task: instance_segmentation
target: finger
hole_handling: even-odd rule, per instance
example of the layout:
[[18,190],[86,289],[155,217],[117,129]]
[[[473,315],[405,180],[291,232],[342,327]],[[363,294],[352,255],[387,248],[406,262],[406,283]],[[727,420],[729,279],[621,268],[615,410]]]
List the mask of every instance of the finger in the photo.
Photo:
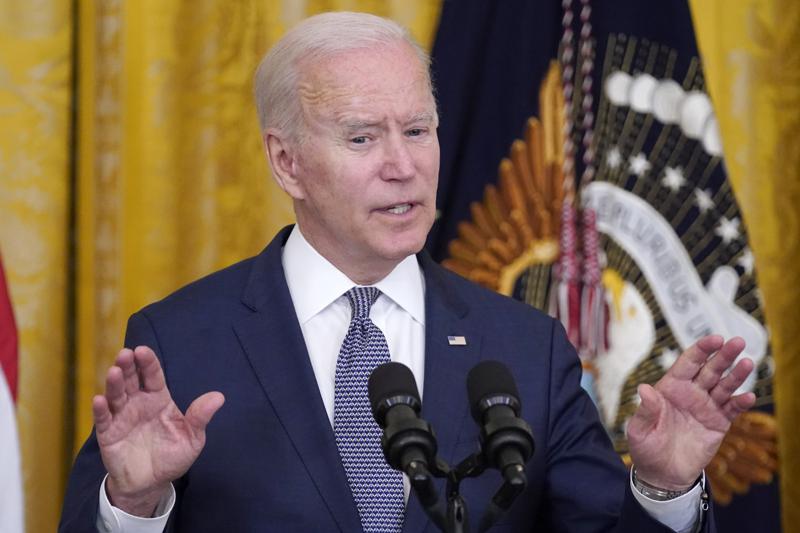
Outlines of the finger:
[[97,395],[93,397],[92,406],[92,410],[96,432],[100,434],[104,432],[111,426],[112,416],[106,396],[101,395]]
[[133,351],[127,348],[125,348],[119,352],[115,361],[115,365],[119,367],[122,371],[126,393],[129,395],[138,392],[140,389],[140,382],[134,359]]
[[648,421],[651,425],[657,422],[660,415],[661,407],[661,396],[650,384],[640,384],[637,390],[641,401],[639,411],[643,421]]
[[696,383],[705,390],[710,390],[718,384],[723,373],[727,371],[745,347],[745,341],[740,337],[734,337],[723,344],[723,346],[707,362],[700,370],[695,380]]
[[629,431],[632,430],[636,432],[646,432],[656,425],[660,417],[663,404],[663,399],[658,391],[648,384],[640,384],[637,389],[641,402],[629,425]]
[[196,433],[204,432],[206,427],[214,415],[223,405],[225,400],[224,395],[219,392],[210,392],[200,396],[194,400],[186,411],[185,420]]
[[121,369],[117,366],[113,366],[109,368],[106,379],[106,398],[112,414],[117,414],[123,409],[127,401],[127,396],[125,389],[123,374]]
[[686,350],[677,360],[669,370],[668,372],[672,377],[682,380],[691,380],[695,377],[711,355],[719,349],[723,344],[723,338],[718,335],[710,335],[700,339]]
[[735,418],[740,414],[750,409],[755,404],[756,396],[752,391],[734,396],[724,405],[724,410],[728,420],[732,421]]
[[166,384],[164,374],[158,359],[152,349],[146,346],[140,346],[135,348],[134,353],[134,358],[143,390],[151,392],[156,392],[165,388]]
[[724,404],[744,382],[753,370],[754,364],[749,358],[743,358],[735,365],[731,372],[722,379],[718,383],[709,393],[712,399],[719,405]]

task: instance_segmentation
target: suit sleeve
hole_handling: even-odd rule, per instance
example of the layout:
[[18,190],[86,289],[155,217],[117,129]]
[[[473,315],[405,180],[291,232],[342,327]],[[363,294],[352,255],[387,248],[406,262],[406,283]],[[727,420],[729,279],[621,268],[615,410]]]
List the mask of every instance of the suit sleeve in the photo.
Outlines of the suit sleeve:
[[[58,532],[63,533],[83,533],[96,531],[96,525],[100,486],[107,472],[102,462],[94,429],[78,453],[68,479],[66,492]],[[150,346],[160,358],[160,351],[155,333],[148,319],[143,313],[139,312],[131,316],[128,322],[124,346],[131,348],[142,345]],[[80,406],[87,409],[91,406]]]
[[673,531],[651,517],[635,499],[632,493],[627,472],[613,448],[592,401],[579,384],[582,372],[580,362],[560,323],[553,320],[551,347],[548,434],[547,480],[545,489],[550,503],[546,510],[551,531],[564,532],[594,531],[599,532],[642,532],[665,533]]

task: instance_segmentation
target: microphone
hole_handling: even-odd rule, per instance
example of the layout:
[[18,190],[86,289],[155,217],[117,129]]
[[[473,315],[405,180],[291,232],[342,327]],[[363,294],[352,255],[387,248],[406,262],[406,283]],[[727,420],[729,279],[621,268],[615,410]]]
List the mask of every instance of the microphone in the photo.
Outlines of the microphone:
[[486,462],[490,467],[498,469],[509,484],[522,488],[527,482],[524,470],[524,465],[534,452],[534,441],[530,426],[520,417],[521,405],[516,384],[513,377],[505,365],[497,361],[483,361],[474,367],[467,376],[467,391],[472,417],[481,428],[481,445]]
[[390,362],[378,366],[372,373],[368,382],[368,395],[375,420],[384,431],[381,441],[381,445],[388,464],[393,468],[407,474],[412,485],[418,492],[421,502],[426,507],[436,504],[437,496],[431,477],[431,470],[437,471],[438,467],[436,461],[437,443],[431,427],[427,422],[419,417],[421,406],[417,385],[411,370],[403,364]]

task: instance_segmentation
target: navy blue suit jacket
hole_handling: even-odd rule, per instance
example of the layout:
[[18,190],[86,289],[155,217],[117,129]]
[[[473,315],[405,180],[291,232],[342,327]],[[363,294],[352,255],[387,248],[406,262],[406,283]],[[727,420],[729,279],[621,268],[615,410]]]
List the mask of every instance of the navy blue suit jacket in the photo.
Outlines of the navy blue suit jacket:
[[[167,530],[191,532],[360,532],[360,523],[309,359],[282,270],[281,249],[289,233],[287,227],[259,255],[199,280],[130,317],[125,346],[149,345],[161,358],[171,393],[182,411],[200,394],[216,389],[225,395],[227,401],[208,426],[206,447],[186,475],[175,483],[178,496]],[[523,417],[531,424],[537,450],[527,466],[528,487],[492,531],[575,531],[671,531],[648,517],[630,494],[627,473],[609,442],[594,405],[579,386],[581,366],[559,323],[526,305],[481,288],[439,267],[425,254],[419,255],[426,286],[426,333],[423,414],[437,433],[440,456],[453,465],[478,448],[478,429],[469,414],[465,383],[466,373],[482,358],[504,361],[516,378],[523,404]],[[71,473],[59,532],[94,531],[100,483],[105,473],[93,434],[79,453]],[[486,504],[502,481],[494,470],[461,484],[475,526]],[[404,532],[436,531],[412,494],[407,509]],[[464,335],[467,346],[449,346],[448,335]]]

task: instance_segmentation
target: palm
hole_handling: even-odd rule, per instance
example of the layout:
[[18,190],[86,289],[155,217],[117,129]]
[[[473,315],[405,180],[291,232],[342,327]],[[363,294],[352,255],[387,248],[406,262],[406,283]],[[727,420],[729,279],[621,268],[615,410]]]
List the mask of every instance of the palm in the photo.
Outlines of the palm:
[[658,383],[653,387],[642,385],[639,390],[642,404],[628,425],[628,437],[632,459],[637,467],[637,475],[655,485],[668,489],[681,488],[691,485],[715,454],[734,417],[751,406],[755,399],[752,393],[732,395],[752,369],[752,362],[744,358],[728,374],[722,377],[744,347],[743,340],[734,338],[723,345],[721,337],[711,336],[702,339],[686,351]]
[[95,397],[93,406],[97,439],[104,464],[109,474],[109,480],[118,494],[139,494],[160,489],[184,474],[196,459],[205,444],[205,426],[224,400],[218,392],[207,393],[195,400],[184,415],[175,404],[166,386],[162,370],[154,353],[149,348],[139,347],[135,353],[129,350],[121,351],[114,366],[108,372],[106,395]]
[[137,478],[130,481],[137,486],[154,485],[178,478],[186,471],[202,449],[205,437],[197,434],[187,424],[183,416],[165,390],[161,393],[140,392],[130,397],[124,410],[116,414],[107,430],[97,435],[104,463],[113,477],[128,472]]

